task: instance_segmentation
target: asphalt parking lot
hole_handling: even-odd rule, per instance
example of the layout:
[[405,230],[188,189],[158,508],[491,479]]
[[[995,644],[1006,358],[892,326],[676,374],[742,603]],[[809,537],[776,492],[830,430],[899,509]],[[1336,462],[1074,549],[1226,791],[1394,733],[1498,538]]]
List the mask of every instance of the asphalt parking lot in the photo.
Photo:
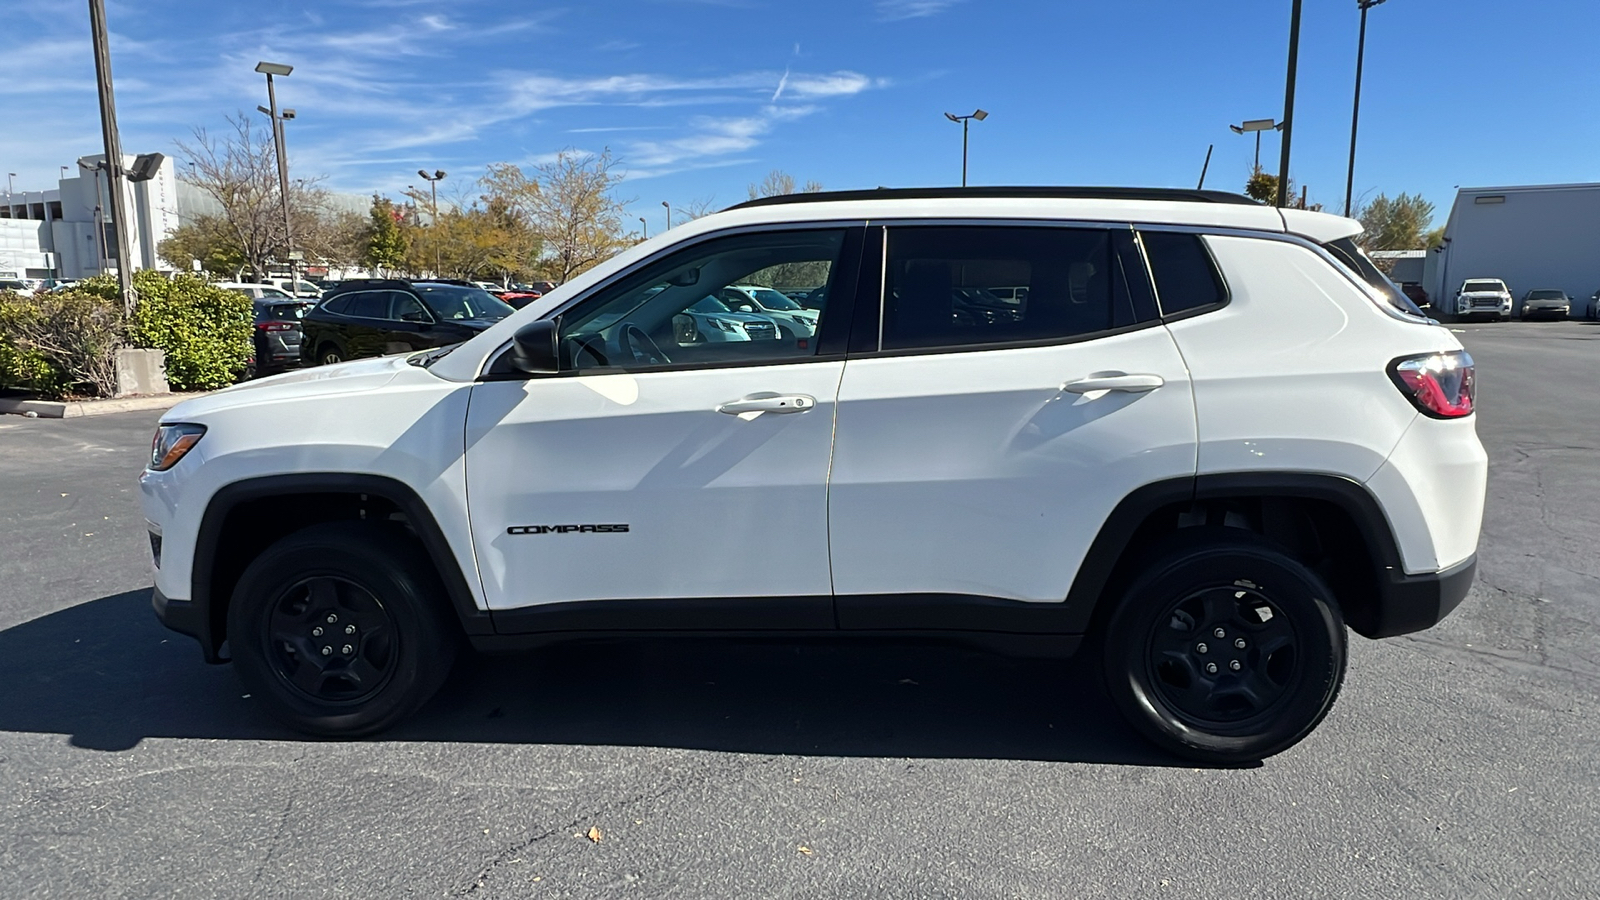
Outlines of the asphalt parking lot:
[[1479,429],[1492,461],[1478,584],[1455,615],[1425,633],[1376,643],[1353,637],[1348,681],[1333,714],[1305,743],[1253,769],[1199,769],[1154,752],[1123,726],[1080,665],[1014,661],[946,646],[736,643],[569,645],[534,656],[470,660],[419,717],[379,740],[345,743],[303,740],[258,712],[228,667],[205,667],[193,642],[162,630],[149,611],[148,549],[134,495],[156,413],[61,420],[0,420],[0,897],[288,896],[1005,897],[1595,897],[1600,873],[1600,351],[1600,324],[1565,322],[1454,325],[1479,364]]

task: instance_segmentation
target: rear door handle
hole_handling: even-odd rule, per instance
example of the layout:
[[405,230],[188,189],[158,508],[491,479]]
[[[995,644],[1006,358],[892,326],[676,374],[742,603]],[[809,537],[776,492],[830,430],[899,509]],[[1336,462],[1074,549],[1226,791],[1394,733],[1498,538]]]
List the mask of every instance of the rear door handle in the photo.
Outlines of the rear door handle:
[[801,394],[786,395],[771,393],[751,394],[741,399],[723,403],[716,408],[718,412],[731,415],[743,415],[755,413],[766,413],[783,414],[804,412],[816,406],[817,402],[813,396]]
[[1061,390],[1068,392],[1081,394],[1097,391],[1113,391],[1139,393],[1151,391],[1164,385],[1164,380],[1161,376],[1153,374],[1113,374],[1101,375],[1097,374],[1063,384]]

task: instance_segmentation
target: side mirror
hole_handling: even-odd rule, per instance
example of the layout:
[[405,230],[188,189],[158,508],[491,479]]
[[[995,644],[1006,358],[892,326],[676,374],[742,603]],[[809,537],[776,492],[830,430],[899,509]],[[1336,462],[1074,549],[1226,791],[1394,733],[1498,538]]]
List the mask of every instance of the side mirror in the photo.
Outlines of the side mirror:
[[418,311],[407,312],[400,314],[403,321],[418,323],[430,323],[430,318],[426,313]]
[[529,374],[554,374],[560,371],[558,341],[559,319],[541,319],[525,325],[514,334],[509,357],[510,365],[518,371]]

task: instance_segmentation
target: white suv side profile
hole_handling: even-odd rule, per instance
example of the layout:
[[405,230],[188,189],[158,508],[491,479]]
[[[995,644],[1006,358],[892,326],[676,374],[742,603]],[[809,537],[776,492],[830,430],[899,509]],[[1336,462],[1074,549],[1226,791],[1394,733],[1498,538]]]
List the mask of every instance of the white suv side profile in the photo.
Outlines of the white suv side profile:
[[[231,661],[256,701],[292,727],[327,736],[372,734],[416,711],[442,683],[460,647],[512,651],[595,634],[906,634],[984,642],[1008,653],[1057,655],[1092,646],[1117,706],[1147,737],[1181,755],[1221,762],[1261,759],[1309,735],[1332,706],[1345,672],[1347,628],[1373,639],[1430,628],[1462,601],[1473,579],[1488,467],[1474,427],[1474,365],[1452,333],[1424,317],[1353,245],[1359,223],[1213,192],[1133,189],[973,188],[820,193],[751,201],[637,245],[455,347],[288,373],[184,402],[163,415],[140,486],[156,568],[153,606],[164,624],[197,639],[208,662]],[[827,282],[815,334],[735,342],[701,341],[674,323],[704,296],[802,269]],[[732,529],[784,536],[784,549],[746,565],[707,565],[706,535]]]

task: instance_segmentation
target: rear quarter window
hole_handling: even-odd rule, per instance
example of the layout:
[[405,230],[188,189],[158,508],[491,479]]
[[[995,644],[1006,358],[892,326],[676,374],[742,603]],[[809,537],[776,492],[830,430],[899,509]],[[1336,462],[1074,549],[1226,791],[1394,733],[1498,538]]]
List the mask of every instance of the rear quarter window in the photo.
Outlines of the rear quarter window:
[[1215,308],[1226,302],[1227,296],[1225,285],[1200,236],[1193,234],[1157,232],[1142,232],[1140,236],[1156,287],[1158,302],[1163,316],[1169,317],[1194,310]]

